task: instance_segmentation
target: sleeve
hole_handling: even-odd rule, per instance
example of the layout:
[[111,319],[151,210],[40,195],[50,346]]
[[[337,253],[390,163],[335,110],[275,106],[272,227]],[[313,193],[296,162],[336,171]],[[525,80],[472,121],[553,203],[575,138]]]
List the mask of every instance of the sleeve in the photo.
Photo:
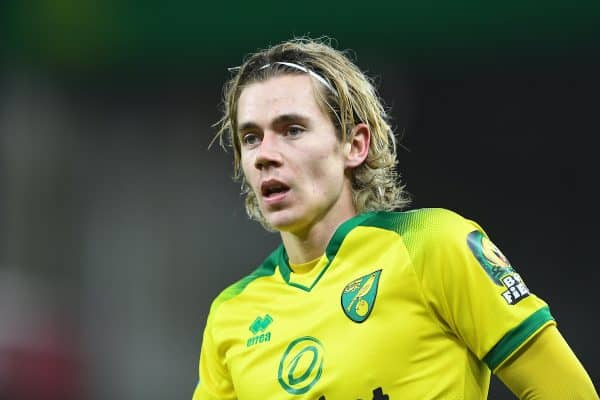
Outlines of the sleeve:
[[216,309],[213,305],[209,314],[203,336],[200,355],[199,366],[199,380],[194,392],[192,400],[225,400],[237,398],[235,393],[230,375],[223,361],[223,355],[214,339],[215,319]]
[[546,303],[529,291],[523,280],[500,250],[495,246],[479,225],[445,209],[436,215],[424,237],[424,248],[415,268],[420,272],[425,298],[445,329],[459,338],[474,354],[494,371],[514,353],[545,327],[555,323]]
[[532,400],[568,399],[573,400],[599,400],[598,394],[589,376],[580,362],[556,327],[548,327],[530,341],[497,370],[497,375],[503,382],[519,399]]

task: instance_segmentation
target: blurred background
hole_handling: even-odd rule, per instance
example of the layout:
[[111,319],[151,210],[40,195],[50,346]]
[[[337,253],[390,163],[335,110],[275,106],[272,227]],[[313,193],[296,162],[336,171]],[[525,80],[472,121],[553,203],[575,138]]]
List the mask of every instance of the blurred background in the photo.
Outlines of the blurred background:
[[[239,65],[247,53],[298,35],[331,36],[338,49],[353,49],[355,62],[375,80],[403,140],[399,152],[400,170],[413,199],[412,208],[445,206],[479,222],[521,273],[531,290],[548,302],[562,332],[598,387],[600,374],[598,281],[596,194],[598,164],[597,143],[600,82],[600,9],[597,2],[557,1],[481,2],[366,2],[330,1],[219,3],[39,0],[24,2],[3,1],[0,12],[0,399],[189,399],[195,386],[201,337],[210,302],[222,288],[253,270],[280,240],[246,219],[238,184],[231,182],[231,154],[208,146],[220,115],[221,84],[230,76],[226,68]],[[493,378],[490,399],[514,398]]]

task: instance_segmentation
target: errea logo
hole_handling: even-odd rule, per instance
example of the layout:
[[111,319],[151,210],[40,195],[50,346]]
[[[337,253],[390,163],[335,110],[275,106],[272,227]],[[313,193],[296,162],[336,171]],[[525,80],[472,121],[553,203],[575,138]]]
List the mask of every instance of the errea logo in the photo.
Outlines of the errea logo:
[[269,342],[271,337],[271,332],[264,332],[267,328],[273,321],[273,319],[268,313],[263,317],[259,316],[250,324],[249,329],[253,335],[247,341],[247,348],[260,343]]

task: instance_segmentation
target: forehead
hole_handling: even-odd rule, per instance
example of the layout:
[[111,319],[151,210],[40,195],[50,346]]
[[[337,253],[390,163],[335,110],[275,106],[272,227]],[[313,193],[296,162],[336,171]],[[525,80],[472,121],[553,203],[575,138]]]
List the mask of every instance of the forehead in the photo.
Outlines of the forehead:
[[316,99],[316,85],[307,74],[287,74],[270,78],[265,81],[254,82],[243,89],[238,100],[237,116],[239,126],[245,122],[266,123],[282,114],[302,114],[309,118],[327,118]]

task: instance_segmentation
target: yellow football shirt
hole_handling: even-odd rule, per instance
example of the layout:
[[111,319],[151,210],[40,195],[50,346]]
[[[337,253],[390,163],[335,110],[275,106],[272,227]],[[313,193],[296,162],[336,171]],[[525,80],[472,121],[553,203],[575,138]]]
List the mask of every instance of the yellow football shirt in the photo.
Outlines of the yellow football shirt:
[[250,275],[224,290],[212,303],[203,337],[199,367],[199,381],[192,399],[317,399],[321,400],[388,399],[486,399],[491,373],[539,331],[554,321],[546,304],[532,293],[508,261],[477,224],[445,209],[423,209],[406,212],[374,212],[361,214],[343,223],[336,231],[319,262],[311,271],[296,275],[290,268],[285,250],[281,245]]

